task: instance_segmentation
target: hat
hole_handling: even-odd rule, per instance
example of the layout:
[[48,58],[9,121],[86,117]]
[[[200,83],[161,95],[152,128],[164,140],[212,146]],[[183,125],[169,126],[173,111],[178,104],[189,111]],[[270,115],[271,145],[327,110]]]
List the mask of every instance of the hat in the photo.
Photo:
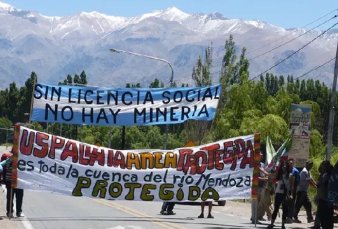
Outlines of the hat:
[[12,156],[12,153],[8,152],[4,152],[1,157],[1,161],[3,161]]

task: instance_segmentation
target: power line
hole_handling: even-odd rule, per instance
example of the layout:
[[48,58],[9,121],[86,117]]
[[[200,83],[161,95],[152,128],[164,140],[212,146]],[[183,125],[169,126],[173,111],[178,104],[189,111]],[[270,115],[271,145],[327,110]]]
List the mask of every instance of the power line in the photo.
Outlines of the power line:
[[333,58],[318,66],[299,76],[294,79],[298,79],[305,76],[314,71],[320,68],[334,60],[335,60],[336,57],[333,57]]
[[[329,12],[322,16],[321,16],[313,21],[307,24],[300,27],[300,28],[304,28],[320,20],[328,15],[332,14],[333,12],[338,11],[338,9],[334,9],[336,10],[333,10]],[[249,54],[253,52],[255,52],[262,49],[266,48],[266,45],[262,46],[253,50],[250,51],[248,50],[247,54]],[[278,42],[283,39],[283,38],[288,36],[289,35],[285,36],[284,36],[281,38],[270,44],[273,44]]]
[[326,30],[324,31],[309,42],[304,45],[300,48],[289,55],[285,58],[280,61],[269,68],[256,76],[251,79],[252,80],[256,79],[257,78],[261,75],[265,73],[279,65],[285,61],[290,58],[297,53],[306,47],[317,39],[324,34],[337,25],[338,23],[336,23],[330,27]]
[[330,12],[324,15],[317,19],[316,19],[313,21],[303,26],[304,27],[305,27],[314,23],[325,17],[330,14],[331,14],[336,11],[338,11],[338,9],[334,9],[336,10],[333,10]]
[[255,56],[249,59],[249,61],[253,60],[260,57],[273,51],[299,38],[304,35],[328,22],[333,19],[337,17],[338,15],[334,15],[334,16],[320,24],[303,33],[298,36],[287,41],[265,52]]

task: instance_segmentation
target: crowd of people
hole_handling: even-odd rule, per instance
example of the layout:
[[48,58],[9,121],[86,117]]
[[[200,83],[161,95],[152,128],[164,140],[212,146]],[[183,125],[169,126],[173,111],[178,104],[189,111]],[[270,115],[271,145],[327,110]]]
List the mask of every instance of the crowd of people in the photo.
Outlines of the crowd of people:
[[[275,171],[266,171],[262,165],[259,180],[259,184],[256,213],[254,210],[251,218],[252,223],[261,223],[265,214],[270,222],[267,228],[274,228],[275,221],[280,208],[281,206],[282,212],[281,216],[282,220],[282,224],[281,229],[285,228],[285,224],[296,223],[302,223],[298,217],[301,208],[304,207],[307,217],[307,223],[314,223],[312,228],[317,229],[321,228],[326,229],[333,229],[334,225],[334,203],[328,199],[329,185],[329,180],[332,174],[338,172],[338,164],[337,162],[334,168],[329,161],[323,161],[319,167],[319,177],[316,183],[310,173],[314,163],[309,159],[300,171],[294,166],[295,162],[293,159],[281,160],[280,163]],[[308,194],[309,186],[312,186],[317,189],[317,194],[315,200],[317,207],[315,218],[315,220],[312,213],[312,205]]]

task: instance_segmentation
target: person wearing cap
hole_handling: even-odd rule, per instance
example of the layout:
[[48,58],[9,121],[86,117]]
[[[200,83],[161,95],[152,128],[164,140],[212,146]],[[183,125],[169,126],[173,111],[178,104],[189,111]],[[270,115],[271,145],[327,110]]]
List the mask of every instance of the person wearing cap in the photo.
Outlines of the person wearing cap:
[[3,178],[7,191],[6,200],[7,198],[6,206],[7,214],[6,212],[7,217],[12,218],[13,216],[13,199],[15,195],[16,203],[16,216],[19,217],[23,216],[22,213],[22,208],[23,196],[24,192],[23,189],[13,188],[11,187],[12,181],[12,162],[11,158],[12,154],[8,152],[2,155],[1,160],[2,162],[6,160],[5,166],[3,166]]
[[301,172],[300,171],[299,184],[297,190],[295,208],[294,215],[294,219],[293,221],[297,223],[301,223],[301,222],[298,218],[298,213],[303,205],[306,211],[308,223],[313,222],[312,209],[311,201],[310,200],[308,196],[308,188],[310,184],[315,187],[316,187],[316,183],[313,179],[310,174],[310,171],[313,166],[313,162],[310,160],[308,160],[305,165],[305,166]]

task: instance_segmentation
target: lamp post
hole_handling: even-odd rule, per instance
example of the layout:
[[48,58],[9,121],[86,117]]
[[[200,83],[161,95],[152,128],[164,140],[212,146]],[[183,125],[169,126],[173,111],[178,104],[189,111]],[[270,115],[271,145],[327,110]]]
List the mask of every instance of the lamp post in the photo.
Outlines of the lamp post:
[[[173,85],[174,75],[174,71],[172,66],[170,62],[162,58],[152,56],[134,52],[118,49],[112,48],[109,50],[115,53],[124,53],[132,55],[146,58],[160,61],[166,63],[170,67],[171,71],[171,75],[169,83],[171,88]],[[167,147],[168,131],[168,124],[166,124],[165,131],[166,134],[164,144],[164,149],[168,148]],[[123,126],[122,129],[122,146],[124,150],[125,138],[125,126]]]
[[141,57],[143,57],[151,59],[160,61],[168,64],[171,70],[170,86],[174,85],[173,84],[174,75],[174,71],[172,66],[170,62],[162,58],[151,56],[134,52],[123,50],[111,48],[110,51],[117,53],[124,53]]

